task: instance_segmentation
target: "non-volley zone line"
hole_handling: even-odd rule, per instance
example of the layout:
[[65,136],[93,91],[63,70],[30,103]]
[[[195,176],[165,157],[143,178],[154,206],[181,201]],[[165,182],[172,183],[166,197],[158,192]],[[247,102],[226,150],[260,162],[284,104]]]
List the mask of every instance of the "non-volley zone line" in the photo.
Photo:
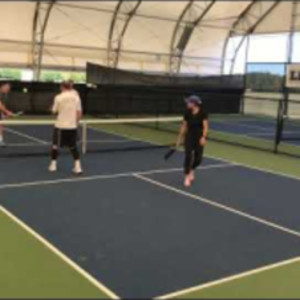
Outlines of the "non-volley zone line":
[[[61,184],[65,183],[80,182],[97,180],[106,179],[113,179],[133,176],[134,174],[149,175],[163,173],[182,172],[183,168],[171,168],[167,169],[158,169],[137,171],[117,173],[111,174],[105,174],[89,176],[74,177],[70,178],[65,178],[54,180],[40,180],[28,182],[11,183],[5,184],[0,185],[0,190],[22,188],[34,186],[49,185]],[[221,163],[219,164],[211,164],[206,166],[202,166],[198,169],[202,170],[213,169],[225,168],[236,167],[237,165],[229,163]]]

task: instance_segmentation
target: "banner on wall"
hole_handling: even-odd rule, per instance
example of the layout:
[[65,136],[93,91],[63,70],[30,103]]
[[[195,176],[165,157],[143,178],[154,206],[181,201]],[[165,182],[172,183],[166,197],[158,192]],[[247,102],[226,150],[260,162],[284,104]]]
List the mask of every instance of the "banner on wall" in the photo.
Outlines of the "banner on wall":
[[300,65],[299,63],[297,64],[289,64],[287,65],[286,78],[286,87],[289,88],[300,88]]

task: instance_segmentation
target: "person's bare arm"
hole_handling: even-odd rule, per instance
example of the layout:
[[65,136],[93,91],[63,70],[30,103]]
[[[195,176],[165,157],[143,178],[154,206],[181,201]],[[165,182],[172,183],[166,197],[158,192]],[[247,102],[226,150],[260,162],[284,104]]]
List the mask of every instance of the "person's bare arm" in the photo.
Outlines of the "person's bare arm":
[[176,148],[179,148],[186,133],[187,128],[187,124],[185,120],[184,120],[181,125],[180,128],[176,143]]
[[0,112],[1,112],[7,116],[9,117],[13,116],[13,112],[12,112],[6,108],[6,107],[2,102],[1,100],[0,102]]
[[208,119],[204,119],[206,120],[203,120],[203,134],[200,140],[200,142],[201,146],[205,146],[207,141],[207,139],[209,128],[209,124]]
[[77,110],[77,120],[78,124],[81,119],[82,117],[82,111],[81,110]]
[[78,96],[77,101],[77,120],[78,124],[80,120],[81,119],[83,114],[82,111],[82,107],[81,100],[78,93],[77,94],[77,98]]
[[55,97],[53,104],[51,108],[51,113],[53,114],[57,114],[58,112],[58,99],[59,98]]

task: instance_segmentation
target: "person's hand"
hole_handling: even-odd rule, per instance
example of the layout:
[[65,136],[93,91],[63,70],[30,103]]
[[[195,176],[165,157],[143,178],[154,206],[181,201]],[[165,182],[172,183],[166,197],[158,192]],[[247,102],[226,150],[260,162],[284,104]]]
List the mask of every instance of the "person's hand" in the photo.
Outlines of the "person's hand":
[[6,116],[9,117],[13,117],[14,115],[14,113],[10,111],[7,111]]
[[201,137],[200,141],[200,145],[203,146],[205,146],[207,141],[206,137]]

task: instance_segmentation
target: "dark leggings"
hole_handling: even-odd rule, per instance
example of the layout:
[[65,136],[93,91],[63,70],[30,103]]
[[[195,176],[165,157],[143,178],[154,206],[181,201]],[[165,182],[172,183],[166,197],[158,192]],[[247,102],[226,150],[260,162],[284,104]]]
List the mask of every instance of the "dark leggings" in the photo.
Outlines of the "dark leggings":
[[187,137],[185,141],[185,153],[184,170],[185,174],[189,174],[191,170],[193,170],[197,168],[202,162],[203,157],[203,153],[204,147],[200,145],[200,138]]
[[[74,147],[69,147],[69,149],[72,155],[74,160],[79,160],[80,156],[77,146],[72,146]],[[51,159],[53,160],[57,160],[59,152],[58,153],[58,149],[57,147],[53,147],[51,150]]]

